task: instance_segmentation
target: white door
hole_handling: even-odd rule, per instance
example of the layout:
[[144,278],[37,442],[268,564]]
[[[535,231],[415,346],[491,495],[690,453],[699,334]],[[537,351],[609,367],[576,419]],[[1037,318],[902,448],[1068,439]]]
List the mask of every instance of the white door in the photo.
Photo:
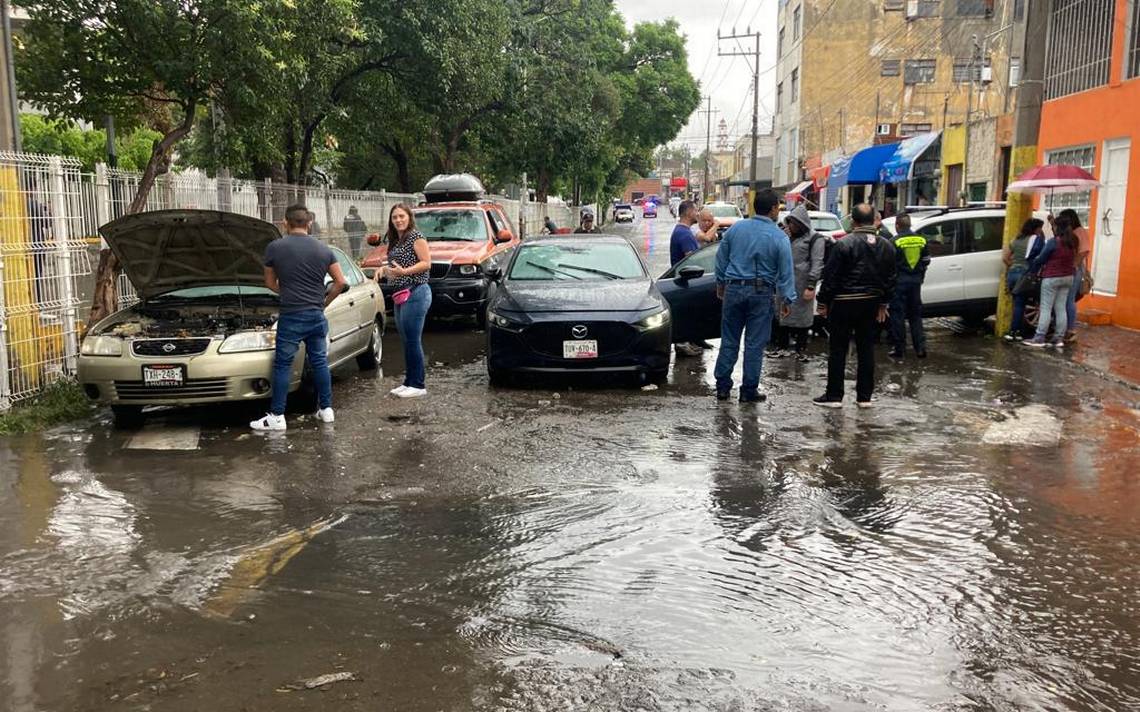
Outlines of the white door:
[[1098,203],[1098,218],[1094,226],[1093,269],[1095,292],[1114,296],[1118,290],[1119,262],[1122,248],[1130,149],[1130,139],[1118,139],[1105,142],[1101,174],[1102,186]]
[[964,288],[963,255],[958,251],[959,235],[962,229],[961,220],[937,220],[922,225],[915,230],[926,239],[931,260],[921,291],[921,295],[924,306],[928,306],[927,313],[936,313],[936,308],[951,309],[960,305],[964,300]]

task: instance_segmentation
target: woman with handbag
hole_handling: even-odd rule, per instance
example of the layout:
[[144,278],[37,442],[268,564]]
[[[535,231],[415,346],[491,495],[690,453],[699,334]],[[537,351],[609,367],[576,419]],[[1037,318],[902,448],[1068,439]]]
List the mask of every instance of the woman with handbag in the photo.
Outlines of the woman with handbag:
[[1003,251],[1003,261],[1007,267],[1006,286],[1013,299],[1013,317],[1010,330],[1002,337],[1007,341],[1021,341],[1024,337],[1024,315],[1026,304],[1029,298],[1037,294],[1039,283],[1035,276],[1029,274],[1028,266],[1030,261],[1039,255],[1044,246],[1043,221],[1035,218],[1030,218],[1023,225],[1018,235]]
[[1042,280],[1037,331],[1033,339],[1024,343],[1029,346],[1042,347],[1047,346],[1046,338],[1052,322],[1055,317],[1054,335],[1051,345],[1059,349],[1063,349],[1067,323],[1066,299],[1072,287],[1080,241],[1074,232],[1071,220],[1063,214],[1055,220],[1056,234],[1054,239],[1047,242],[1039,255],[1029,263],[1029,271],[1040,274]]
[[1075,210],[1068,208],[1060,212],[1059,217],[1066,217],[1072,225],[1079,244],[1073,283],[1066,304],[1068,324],[1068,329],[1064,336],[1065,342],[1073,342],[1077,339],[1076,328],[1077,320],[1076,301],[1091,290],[1091,276],[1088,276],[1088,258],[1091,251],[1091,240],[1087,229],[1081,225],[1080,219]]
[[411,208],[404,204],[398,204],[391,209],[385,238],[388,245],[387,264],[382,274],[396,290],[392,295],[396,323],[404,349],[405,363],[405,377],[403,383],[389,392],[402,399],[426,396],[426,369],[422,341],[423,328],[432,300],[431,288],[428,284],[431,260],[428,242],[416,228]]

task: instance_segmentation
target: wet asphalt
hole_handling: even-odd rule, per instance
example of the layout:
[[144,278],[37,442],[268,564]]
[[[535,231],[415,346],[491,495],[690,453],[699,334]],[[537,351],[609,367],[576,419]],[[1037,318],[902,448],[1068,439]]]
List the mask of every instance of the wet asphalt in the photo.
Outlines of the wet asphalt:
[[[717,404],[712,395],[713,351],[675,363],[668,385],[646,392],[636,384],[564,382],[492,389],[485,383],[483,336],[466,323],[434,323],[426,336],[430,398],[408,402],[386,396],[402,372],[398,336],[388,334],[382,374],[342,370],[333,383],[337,422],[329,427],[293,415],[287,434],[250,434],[247,409],[212,407],[155,414],[141,432],[115,431],[106,417],[0,441],[0,710],[1127,710],[1140,708],[1140,393],[1073,367],[1067,355],[1030,352],[944,321],[929,322],[931,359],[892,364],[881,354],[876,408],[820,412],[809,403],[824,383],[823,344],[814,342],[811,362],[766,361],[764,405]],[[668,263],[668,213],[622,228],[659,274]]]

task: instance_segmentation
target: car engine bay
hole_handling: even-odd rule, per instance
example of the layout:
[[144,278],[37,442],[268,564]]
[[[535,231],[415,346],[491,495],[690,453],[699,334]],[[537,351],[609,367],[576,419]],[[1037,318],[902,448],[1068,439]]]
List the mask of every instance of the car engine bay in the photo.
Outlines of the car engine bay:
[[192,306],[152,305],[141,304],[123,314],[121,319],[103,329],[100,333],[125,338],[178,338],[228,335],[238,331],[270,329],[275,322],[278,314],[276,307],[250,306],[239,308],[229,305]]

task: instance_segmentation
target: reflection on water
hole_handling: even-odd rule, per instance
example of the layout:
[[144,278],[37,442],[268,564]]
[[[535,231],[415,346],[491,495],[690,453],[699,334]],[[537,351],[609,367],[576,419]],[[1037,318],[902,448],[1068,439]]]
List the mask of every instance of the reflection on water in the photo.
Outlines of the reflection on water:
[[[118,435],[98,430],[89,442],[0,446],[6,492],[0,499],[0,606],[6,655],[0,684],[17,709],[104,708],[112,694],[163,709],[200,709],[220,701],[235,707],[301,709],[317,698],[274,693],[284,683],[337,670],[357,672],[362,682],[320,693],[345,708],[460,709],[1009,709],[1120,710],[1140,707],[1140,591],[1137,417],[1126,394],[1068,375],[957,346],[966,353],[910,371],[888,366],[875,410],[818,412],[808,402],[819,381],[815,365],[781,364],[770,370],[771,403],[753,407],[716,403],[704,391],[702,370],[658,392],[488,390],[476,381],[477,363],[435,376],[447,398],[412,405],[384,400],[382,381],[339,383],[336,429],[301,423],[284,438],[249,437],[237,427],[206,429],[198,453],[123,453]],[[1060,427],[1060,444],[1047,447],[1009,425],[1028,407],[1042,407]],[[203,616],[203,602],[222,600],[225,613]],[[1005,429],[1000,444],[983,442],[992,428]]]

